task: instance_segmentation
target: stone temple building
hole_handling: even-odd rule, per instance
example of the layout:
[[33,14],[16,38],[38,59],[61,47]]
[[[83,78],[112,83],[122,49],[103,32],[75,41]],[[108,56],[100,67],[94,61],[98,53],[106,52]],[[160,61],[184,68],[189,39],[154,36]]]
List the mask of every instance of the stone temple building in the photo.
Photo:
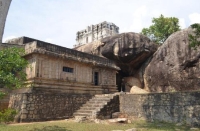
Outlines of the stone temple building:
[[42,90],[58,92],[79,93],[87,93],[94,94],[111,93],[116,92],[116,73],[119,68],[110,60],[97,56],[96,56],[82,52],[52,44],[34,39],[26,37],[20,37],[14,39],[8,40],[6,45],[12,44],[10,45],[16,44],[21,47],[25,48],[26,55],[24,56],[29,62],[29,66],[26,70],[28,82],[32,88],[30,90]]
[[108,36],[112,36],[119,33],[119,27],[118,27],[113,23],[104,21],[104,22],[94,25],[88,26],[87,25],[86,29],[84,29],[80,31],[77,32],[76,37],[76,45],[75,43],[74,47],[82,46],[81,45],[93,42],[94,41],[99,40]]
[[29,65],[26,69],[27,77],[26,88],[17,89],[13,91],[9,98],[8,97],[2,101],[0,101],[1,106],[13,108],[17,110],[18,114],[15,118],[15,122],[20,122],[41,121],[59,119],[65,119],[73,116],[74,112],[76,111],[84,104],[96,94],[108,94],[117,92],[116,81],[116,74],[119,69],[113,61],[101,57],[71,49],[52,44],[38,40],[26,37],[20,37],[6,41],[6,43],[2,44],[3,48],[11,47],[15,45],[20,48],[24,48],[26,54],[24,57],[29,61]]
[[[13,47],[13,46],[25,49],[25,54],[24,58],[28,60],[29,65],[25,70],[27,75],[26,88],[17,89],[12,92],[9,97],[4,100],[2,104],[0,100],[0,105],[8,106],[15,109],[19,112],[14,121],[20,122],[41,121],[47,120],[60,119],[72,117],[74,112],[78,109],[96,94],[110,94],[118,92],[116,82],[116,75],[119,69],[114,62],[105,58],[95,55],[68,48],[63,47],[49,43],[27,37],[21,37],[17,38],[8,40],[0,45],[0,49],[6,48]],[[104,37],[118,32],[118,27],[113,24],[108,24],[107,22],[103,22],[103,23],[95,26],[91,26],[90,31],[88,27],[88,30],[91,34],[91,38],[88,33],[87,35],[78,35],[79,41],[82,45],[85,38],[89,40],[87,42],[100,38],[100,35],[97,35],[100,30],[101,36]],[[106,24],[106,27],[102,26]],[[97,34],[95,36],[95,30]],[[81,41],[81,37],[83,38]]]

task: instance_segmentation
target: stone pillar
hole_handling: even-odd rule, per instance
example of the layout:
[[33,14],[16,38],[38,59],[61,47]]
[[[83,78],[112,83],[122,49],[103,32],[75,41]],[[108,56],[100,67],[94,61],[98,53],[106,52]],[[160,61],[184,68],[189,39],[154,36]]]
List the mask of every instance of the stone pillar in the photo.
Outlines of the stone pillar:
[[2,44],[2,38],[3,36],[5,23],[8,11],[11,1],[12,0],[0,0],[0,44]]

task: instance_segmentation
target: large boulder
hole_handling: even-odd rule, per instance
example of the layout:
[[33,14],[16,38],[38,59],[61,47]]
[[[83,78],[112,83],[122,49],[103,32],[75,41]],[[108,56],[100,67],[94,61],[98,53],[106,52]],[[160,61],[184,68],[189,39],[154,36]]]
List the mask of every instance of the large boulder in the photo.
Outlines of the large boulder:
[[101,54],[105,57],[109,59],[114,60],[119,67],[120,67],[122,71],[125,76],[135,76],[135,75],[138,70],[145,62],[149,57],[153,55],[153,54],[157,49],[157,45],[154,43],[150,41],[150,39],[145,36],[141,34],[130,32],[128,33],[124,33],[113,36],[110,36],[102,39],[101,42],[105,44],[104,45],[102,48]]
[[132,94],[137,94],[148,93],[146,90],[142,89],[141,90],[142,86],[141,82],[138,78],[130,77],[132,76],[128,77],[124,77],[124,80],[126,84],[125,85],[125,92],[130,92]]
[[150,91],[151,92],[171,92],[175,91],[194,90],[200,89],[200,47],[196,50],[189,47],[189,45],[188,34],[192,34],[192,30],[193,29],[189,28],[177,32],[171,35],[164,43],[156,52],[153,56],[152,60],[151,61],[145,69],[144,77],[145,85],[145,89]]

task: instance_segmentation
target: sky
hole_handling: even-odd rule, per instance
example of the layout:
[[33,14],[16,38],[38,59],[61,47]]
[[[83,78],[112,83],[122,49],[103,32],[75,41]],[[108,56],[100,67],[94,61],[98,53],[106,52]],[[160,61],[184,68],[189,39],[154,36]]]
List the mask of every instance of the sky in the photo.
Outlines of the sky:
[[25,36],[48,42],[69,48],[73,48],[73,45],[76,44],[76,32],[84,29],[88,26],[93,24],[94,25],[100,23],[104,21],[111,22],[118,26],[120,33],[127,32],[134,32],[138,33],[141,32],[142,28],[148,28],[152,23],[152,18],[158,18],[162,14],[166,17],[176,17],[179,19],[179,23],[182,29],[186,28],[190,25],[194,23],[200,23],[200,0],[12,0],[8,14],[7,18],[3,37],[3,41],[13,38],[18,37]]

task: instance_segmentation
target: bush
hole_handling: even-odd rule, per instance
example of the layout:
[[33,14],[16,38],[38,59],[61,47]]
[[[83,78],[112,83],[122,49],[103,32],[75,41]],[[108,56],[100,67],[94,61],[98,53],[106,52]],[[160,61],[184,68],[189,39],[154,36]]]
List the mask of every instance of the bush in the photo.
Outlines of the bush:
[[17,111],[13,109],[5,109],[1,111],[0,112],[0,122],[8,122],[13,121],[15,116],[17,113]]
[[3,99],[6,94],[6,93],[0,91],[0,100]]

